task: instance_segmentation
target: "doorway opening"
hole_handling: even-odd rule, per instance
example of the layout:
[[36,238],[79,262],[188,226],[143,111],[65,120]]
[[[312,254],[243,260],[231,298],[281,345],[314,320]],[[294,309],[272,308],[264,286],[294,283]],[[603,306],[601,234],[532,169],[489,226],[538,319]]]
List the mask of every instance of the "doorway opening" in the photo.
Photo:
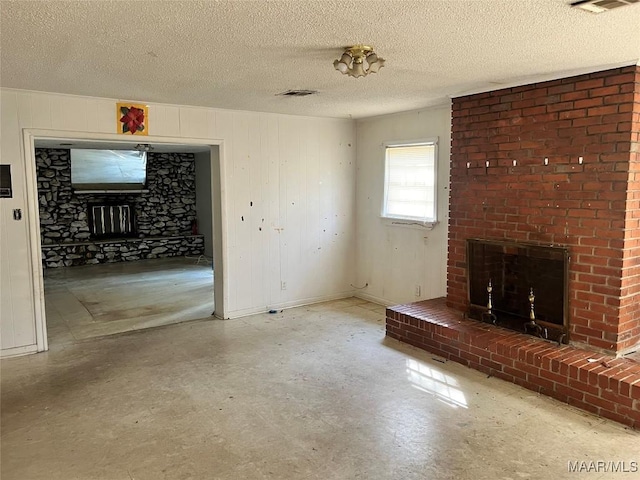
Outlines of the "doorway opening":
[[[138,157],[132,142],[35,138],[34,151],[47,338],[53,344],[62,344],[94,337],[211,317],[217,309],[215,293],[222,279],[214,269],[216,238],[221,232],[214,232],[216,210],[220,202],[219,146],[201,145],[150,143],[144,155],[144,169],[141,182],[140,161],[128,172],[132,161],[128,156]],[[95,161],[80,155],[73,156],[75,152],[100,152],[101,159]],[[136,176],[137,185],[129,184],[127,178]]]

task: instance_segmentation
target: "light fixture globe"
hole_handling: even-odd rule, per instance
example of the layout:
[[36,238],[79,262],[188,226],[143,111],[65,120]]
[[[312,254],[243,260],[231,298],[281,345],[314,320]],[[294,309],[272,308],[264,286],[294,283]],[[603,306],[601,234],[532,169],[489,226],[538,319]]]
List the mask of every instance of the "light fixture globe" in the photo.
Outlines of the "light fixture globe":
[[377,73],[380,68],[384,66],[385,60],[379,57],[373,52],[366,56],[366,60],[368,64],[368,71],[371,73]]
[[346,74],[352,61],[352,57],[347,53],[344,53],[340,59],[341,60],[335,60],[333,64],[336,70],[340,71],[341,73]]
[[371,73],[377,73],[384,64],[385,60],[377,56],[372,47],[367,45],[359,44],[346,48],[340,59],[333,62],[334,68],[342,73],[355,78],[363,77]]

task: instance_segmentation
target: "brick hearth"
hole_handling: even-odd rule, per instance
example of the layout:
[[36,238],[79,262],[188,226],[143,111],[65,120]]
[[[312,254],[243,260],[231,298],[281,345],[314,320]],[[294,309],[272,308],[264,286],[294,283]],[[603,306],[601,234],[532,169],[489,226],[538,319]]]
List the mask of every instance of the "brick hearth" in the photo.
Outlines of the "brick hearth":
[[598,353],[566,345],[562,346],[524,334],[464,318],[460,312],[448,307],[444,298],[436,299],[388,308],[386,312],[386,335],[491,375],[517,384],[529,389],[552,397],[585,410],[636,428],[640,428],[640,364],[632,360]]

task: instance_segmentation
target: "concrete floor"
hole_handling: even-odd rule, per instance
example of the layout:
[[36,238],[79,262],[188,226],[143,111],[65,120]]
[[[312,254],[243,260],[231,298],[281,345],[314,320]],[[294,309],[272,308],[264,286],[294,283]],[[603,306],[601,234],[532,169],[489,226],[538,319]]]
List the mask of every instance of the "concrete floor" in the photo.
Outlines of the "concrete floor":
[[[640,433],[451,362],[442,363],[425,352],[384,337],[383,307],[353,298],[232,320],[209,319],[57,345],[50,352],[1,361],[1,480],[72,479],[144,480],[151,479],[543,479],[612,478],[610,473],[568,473],[568,461],[640,461]],[[633,478],[633,474],[614,474],[614,478]]]
[[46,318],[49,342],[53,344],[62,344],[74,341],[209,317],[214,311],[213,274],[211,263],[206,259],[178,257],[64,268],[45,269],[44,274]]

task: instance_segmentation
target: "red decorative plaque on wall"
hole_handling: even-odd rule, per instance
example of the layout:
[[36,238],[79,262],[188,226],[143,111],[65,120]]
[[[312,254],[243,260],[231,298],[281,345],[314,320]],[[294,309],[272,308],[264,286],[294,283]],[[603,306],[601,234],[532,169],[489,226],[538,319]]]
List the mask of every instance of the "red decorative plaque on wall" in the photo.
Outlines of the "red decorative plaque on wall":
[[117,130],[119,134],[144,135],[148,135],[148,106],[141,104],[137,104],[118,102],[117,105]]

